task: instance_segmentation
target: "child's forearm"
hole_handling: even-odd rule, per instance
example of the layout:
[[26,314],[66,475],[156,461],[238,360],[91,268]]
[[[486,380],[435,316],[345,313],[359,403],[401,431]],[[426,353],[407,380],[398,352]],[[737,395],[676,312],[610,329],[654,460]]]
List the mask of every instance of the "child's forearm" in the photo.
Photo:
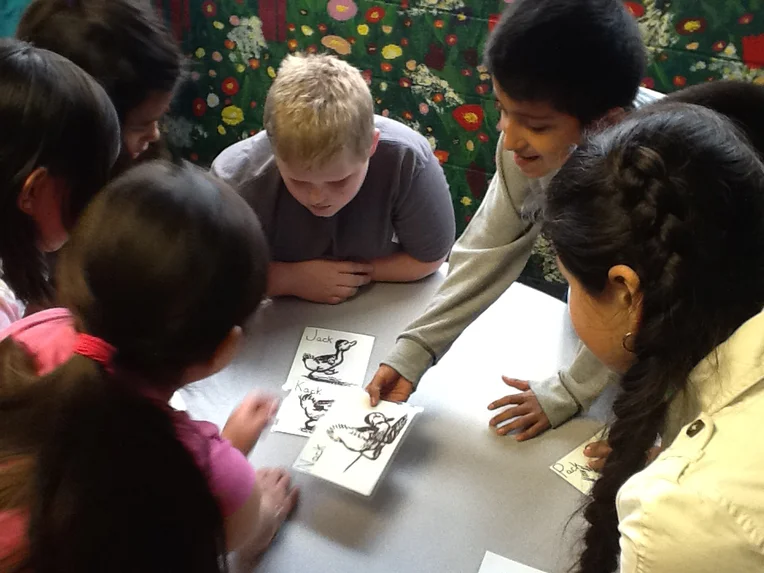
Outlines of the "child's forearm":
[[428,276],[435,272],[442,264],[447,257],[431,262],[422,262],[405,253],[401,252],[389,256],[373,259],[370,263],[373,267],[371,278],[373,282],[409,282],[418,280]]
[[294,295],[294,280],[293,276],[295,268],[298,263],[271,262],[269,265],[268,275],[267,296],[273,297]]

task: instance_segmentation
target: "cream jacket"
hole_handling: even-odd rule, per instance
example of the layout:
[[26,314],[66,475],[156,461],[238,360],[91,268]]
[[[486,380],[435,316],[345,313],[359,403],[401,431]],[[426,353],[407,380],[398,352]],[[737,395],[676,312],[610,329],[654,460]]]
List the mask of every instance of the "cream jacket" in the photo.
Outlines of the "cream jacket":
[[687,390],[672,400],[663,443],[671,443],[653,463],[626,482],[617,497],[621,550],[620,573],[745,573],[764,572],[764,401],[764,311],[745,323],[724,343],[693,370]]

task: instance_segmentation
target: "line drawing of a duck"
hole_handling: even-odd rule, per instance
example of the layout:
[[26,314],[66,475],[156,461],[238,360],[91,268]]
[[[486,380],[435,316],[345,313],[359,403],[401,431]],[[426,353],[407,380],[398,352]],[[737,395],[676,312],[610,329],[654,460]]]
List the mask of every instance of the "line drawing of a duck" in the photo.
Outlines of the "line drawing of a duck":
[[357,341],[350,341],[342,339],[336,341],[335,346],[336,350],[334,354],[328,354],[317,356],[307,353],[303,355],[302,360],[304,365],[309,372],[307,376],[311,380],[327,382],[332,382],[336,384],[344,384],[339,380],[331,377],[337,374],[337,367],[344,362],[344,353],[357,344]]
[[299,397],[299,403],[306,416],[306,420],[301,430],[306,433],[312,433],[318,420],[326,413],[334,402],[334,400],[326,399],[319,399],[319,393],[312,391],[303,391]]
[[336,424],[327,429],[327,434],[330,439],[343,445],[346,449],[359,454],[345,469],[343,473],[347,471],[360,459],[364,457],[370,460],[375,460],[379,458],[385,446],[393,443],[406,424],[408,416],[404,415],[396,421],[394,417],[387,417],[380,412],[371,412],[364,419],[367,425],[359,427],[353,427],[343,424]]

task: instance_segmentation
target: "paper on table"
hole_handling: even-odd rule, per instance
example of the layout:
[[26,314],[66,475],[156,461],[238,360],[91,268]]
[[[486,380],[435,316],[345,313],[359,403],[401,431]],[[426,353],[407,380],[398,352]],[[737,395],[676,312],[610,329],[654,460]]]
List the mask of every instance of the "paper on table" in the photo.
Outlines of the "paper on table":
[[355,393],[357,388],[307,380],[296,381],[296,386],[282,403],[272,427],[272,431],[307,437],[314,432],[317,421],[328,412],[334,401],[350,393]]
[[346,386],[359,386],[363,385],[374,342],[374,337],[365,335],[307,326],[303,333],[286,382],[282,388],[289,391],[300,381],[308,380]]
[[417,413],[421,412],[422,408],[384,401],[374,408],[370,407],[368,394],[360,388],[352,388],[347,394],[333,404],[329,412],[319,420],[311,437],[295,462],[293,468],[331,482],[369,497],[374,491]]
[[542,571],[516,562],[503,557],[487,550],[478,573],[543,573]]
[[599,431],[591,438],[583,443],[550,467],[550,469],[559,475],[584,494],[589,495],[594,484],[599,477],[599,473],[588,466],[589,459],[583,452],[584,448],[589,444],[603,439],[606,433],[607,427]]

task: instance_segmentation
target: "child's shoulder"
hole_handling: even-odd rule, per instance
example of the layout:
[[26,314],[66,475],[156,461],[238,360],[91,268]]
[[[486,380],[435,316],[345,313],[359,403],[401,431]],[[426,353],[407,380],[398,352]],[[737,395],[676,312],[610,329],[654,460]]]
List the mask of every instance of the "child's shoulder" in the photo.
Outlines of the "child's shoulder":
[[273,149],[267,134],[264,129],[253,136],[231,145],[220,153],[212,163],[212,172],[230,183],[239,181],[243,178],[256,178],[263,172],[275,166]]
[[77,335],[72,316],[66,308],[53,308],[36,313],[13,323],[0,334],[0,339],[11,337],[16,343],[22,345],[34,357],[37,364],[39,375],[44,375],[68,360],[72,353]]
[[421,165],[430,161],[437,161],[429,142],[424,136],[410,127],[396,120],[376,115],[375,120],[375,127],[379,130],[380,136],[377,152],[372,157],[372,161],[376,156],[377,160],[384,158],[408,156]]

